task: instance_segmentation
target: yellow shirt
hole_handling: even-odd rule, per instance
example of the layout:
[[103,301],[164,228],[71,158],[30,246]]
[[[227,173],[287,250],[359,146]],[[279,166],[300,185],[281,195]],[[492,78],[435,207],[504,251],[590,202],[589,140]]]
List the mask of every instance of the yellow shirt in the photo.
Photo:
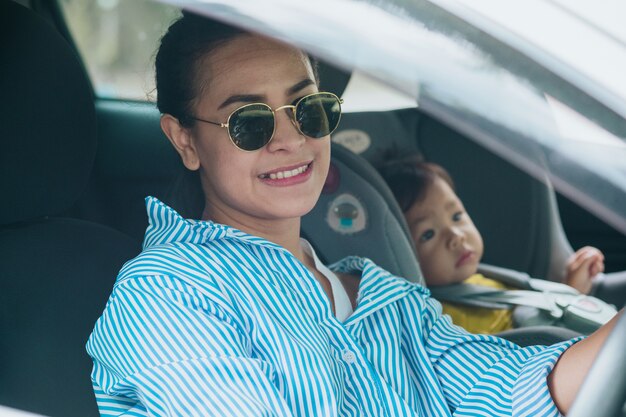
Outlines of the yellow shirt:
[[[491,334],[496,333],[513,328],[512,315],[512,310],[506,309],[494,309],[479,307],[462,306],[458,304],[442,303],[443,309],[443,313],[451,316],[453,323],[462,327],[472,333],[483,334]],[[480,274],[474,274],[462,283],[486,286],[502,289],[507,289],[507,287],[499,282],[485,277]]]

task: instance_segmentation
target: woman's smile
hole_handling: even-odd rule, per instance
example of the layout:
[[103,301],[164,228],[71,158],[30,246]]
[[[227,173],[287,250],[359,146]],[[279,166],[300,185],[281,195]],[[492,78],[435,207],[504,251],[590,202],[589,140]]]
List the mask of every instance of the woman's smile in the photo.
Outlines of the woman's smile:
[[[307,179],[310,175],[310,168],[312,165],[312,161],[303,163],[296,164],[289,166],[280,168],[269,171],[258,176],[263,180],[270,180],[268,181],[263,181],[274,185],[275,180],[286,180],[290,179],[297,180]],[[278,184],[283,184],[283,181],[279,181]]]

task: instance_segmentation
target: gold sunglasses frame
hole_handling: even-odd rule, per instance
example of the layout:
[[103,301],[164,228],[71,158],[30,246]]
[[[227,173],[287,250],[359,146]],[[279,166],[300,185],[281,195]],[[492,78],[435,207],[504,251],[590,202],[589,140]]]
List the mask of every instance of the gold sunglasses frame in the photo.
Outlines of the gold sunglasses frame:
[[[273,109],[265,103],[259,102],[246,104],[237,108],[231,112],[227,119],[226,123],[215,122],[193,116],[191,118],[193,120],[210,124],[227,129],[228,135],[231,143],[238,149],[245,152],[254,152],[259,150],[268,145],[273,139],[276,128],[276,112],[285,109],[291,109],[291,119],[292,123],[300,134],[308,138],[319,139],[307,135],[301,131],[300,127],[296,119],[296,110],[298,105],[304,100],[313,96],[324,94],[330,95],[337,99],[337,100],[340,105],[345,101],[333,93],[329,92],[315,92],[302,97],[294,104],[284,105]],[[274,126],[269,140],[261,147],[257,149],[249,150],[243,149],[235,143],[229,129],[231,117],[237,112],[251,106],[257,106],[259,105],[263,106],[270,110],[274,118]],[[342,115],[341,106],[340,108],[339,119],[334,129],[328,133],[328,135],[332,134],[339,124]]]

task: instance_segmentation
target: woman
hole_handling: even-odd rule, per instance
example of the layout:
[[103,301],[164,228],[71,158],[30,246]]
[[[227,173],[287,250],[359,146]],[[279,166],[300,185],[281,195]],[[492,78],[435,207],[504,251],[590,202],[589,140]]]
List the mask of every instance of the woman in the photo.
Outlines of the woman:
[[189,170],[198,170],[206,200],[203,221],[186,220],[155,198],[147,198],[149,224],[142,253],[123,267],[102,317],[98,321],[86,347],[94,360],[93,383],[102,415],[206,416],[245,415],[311,416],[315,415],[430,416],[469,415],[554,415],[567,410],[584,374],[610,326],[582,341],[573,340],[552,346],[520,348],[496,337],[471,335],[452,325],[424,288],[387,273],[367,259],[347,258],[328,269],[320,263],[309,244],[299,238],[301,216],[313,207],[321,191],[330,161],[329,135],[339,122],[340,100],[330,93],[318,94],[315,67],[304,53],[279,43],[186,14],[164,35],[156,61],[158,99],[162,128]]

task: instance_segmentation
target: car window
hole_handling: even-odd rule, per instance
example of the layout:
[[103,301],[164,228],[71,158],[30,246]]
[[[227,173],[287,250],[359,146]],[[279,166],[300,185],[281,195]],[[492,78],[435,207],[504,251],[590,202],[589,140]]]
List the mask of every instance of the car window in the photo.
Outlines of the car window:
[[178,8],[146,0],[125,1],[113,0],[98,0],[94,1],[76,0],[60,0],[59,2],[70,31],[86,66],[97,96],[101,98],[112,98],[138,100],[154,100],[153,60],[158,40],[169,25],[180,13]]

